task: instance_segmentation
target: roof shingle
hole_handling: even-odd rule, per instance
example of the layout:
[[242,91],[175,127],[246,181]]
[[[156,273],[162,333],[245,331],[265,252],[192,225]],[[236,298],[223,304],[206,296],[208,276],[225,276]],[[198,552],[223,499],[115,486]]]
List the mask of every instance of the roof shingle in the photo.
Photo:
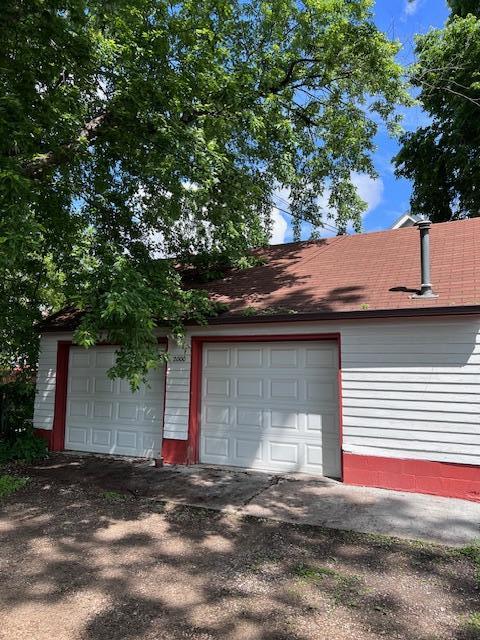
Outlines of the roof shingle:
[[[437,298],[411,298],[420,288],[420,250],[418,229],[413,227],[271,246],[257,252],[266,259],[264,264],[243,270],[232,270],[223,278],[212,282],[192,285],[207,291],[212,299],[228,305],[228,310],[215,319],[216,323],[235,318],[281,316],[292,314],[321,315],[362,312],[374,312],[430,310],[460,307],[480,307],[480,218],[431,225],[431,279]],[[43,331],[72,329],[78,322],[82,313],[70,308],[53,315],[43,323]]]
[[232,271],[225,278],[200,286],[209,292],[212,298],[229,306],[228,315],[237,314],[250,307],[264,313],[269,310],[288,313],[350,312],[364,309],[377,310],[480,305],[480,218],[431,225],[431,274],[433,287],[439,298],[411,298],[420,288],[420,259],[419,230],[413,227],[280,245],[274,245],[260,252],[266,260],[265,264],[241,271]]

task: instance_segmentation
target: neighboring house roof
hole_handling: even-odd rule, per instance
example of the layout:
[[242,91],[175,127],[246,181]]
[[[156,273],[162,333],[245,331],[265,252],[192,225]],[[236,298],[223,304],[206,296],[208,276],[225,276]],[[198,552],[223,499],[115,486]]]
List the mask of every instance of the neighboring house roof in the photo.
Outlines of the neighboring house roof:
[[[266,263],[247,269],[230,271],[223,279],[194,286],[208,291],[212,299],[228,306],[228,310],[212,321],[216,323],[242,319],[296,319],[312,317],[389,315],[435,314],[441,312],[480,312],[480,218],[436,224],[431,227],[431,264],[432,286],[438,298],[412,298],[412,294],[417,293],[420,285],[420,263],[419,230],[414,227],[353,235],[346,235],[318,240],[271,246],[257,251]],[[50,319],[45,326],[45,330],[56,330],[74,325],[76,313],[66,309]]]
[[407,212],[402,215],[395,221],[391,227],[391,229],[397,229],[406,227],[410,227],[414,225],[421,220],[422,220],[421,216]]

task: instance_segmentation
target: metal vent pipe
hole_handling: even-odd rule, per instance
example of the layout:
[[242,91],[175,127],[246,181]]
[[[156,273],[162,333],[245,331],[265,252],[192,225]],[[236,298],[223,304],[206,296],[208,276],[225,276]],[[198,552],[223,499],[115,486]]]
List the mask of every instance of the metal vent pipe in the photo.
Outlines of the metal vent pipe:
[[419,228],[420,234],[421,273],[421,284],[420,293],[412,297],[420,298],[437,297],[432,288],[430,272],[430,230],[431,222],[428,220],[421,220],[414,225]]

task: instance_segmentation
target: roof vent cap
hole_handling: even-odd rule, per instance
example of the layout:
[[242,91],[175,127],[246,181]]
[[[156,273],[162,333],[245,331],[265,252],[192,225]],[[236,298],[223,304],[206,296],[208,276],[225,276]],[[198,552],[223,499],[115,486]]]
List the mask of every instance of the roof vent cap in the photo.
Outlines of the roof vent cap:
[[420,299],[439,297],[434,292],[432,288],[430,273],[430,234],[431,220],[423,219],[415,223],[415,226],[420,230],[420,243],[421,265],[421,283],[420,292],[410,297]]

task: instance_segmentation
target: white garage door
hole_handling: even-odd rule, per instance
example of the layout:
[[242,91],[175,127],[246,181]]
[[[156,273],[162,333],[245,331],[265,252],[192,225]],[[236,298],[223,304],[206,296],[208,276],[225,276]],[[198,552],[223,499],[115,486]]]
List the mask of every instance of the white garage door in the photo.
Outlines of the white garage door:
[[144,385],[137,392],[132,393],[128,382],[120,379],[110,380],[105,374],[115,361],[115,346],[99,346],[88,350],[74,346],[70,350],[66,420],[65,449],[70,450],[144,457],[157,457],[160,451],[163,420],[164,392],[164,368],[149,372],[149,387]]
[[336,343],[326,342],[274,342],[270,343],[218,343],[205,345],[203,356],[202,407],[201,414],[201,462],[220,464],[285,472],[294,471],[340,477],[340,450],[338,416],[338,356]]

